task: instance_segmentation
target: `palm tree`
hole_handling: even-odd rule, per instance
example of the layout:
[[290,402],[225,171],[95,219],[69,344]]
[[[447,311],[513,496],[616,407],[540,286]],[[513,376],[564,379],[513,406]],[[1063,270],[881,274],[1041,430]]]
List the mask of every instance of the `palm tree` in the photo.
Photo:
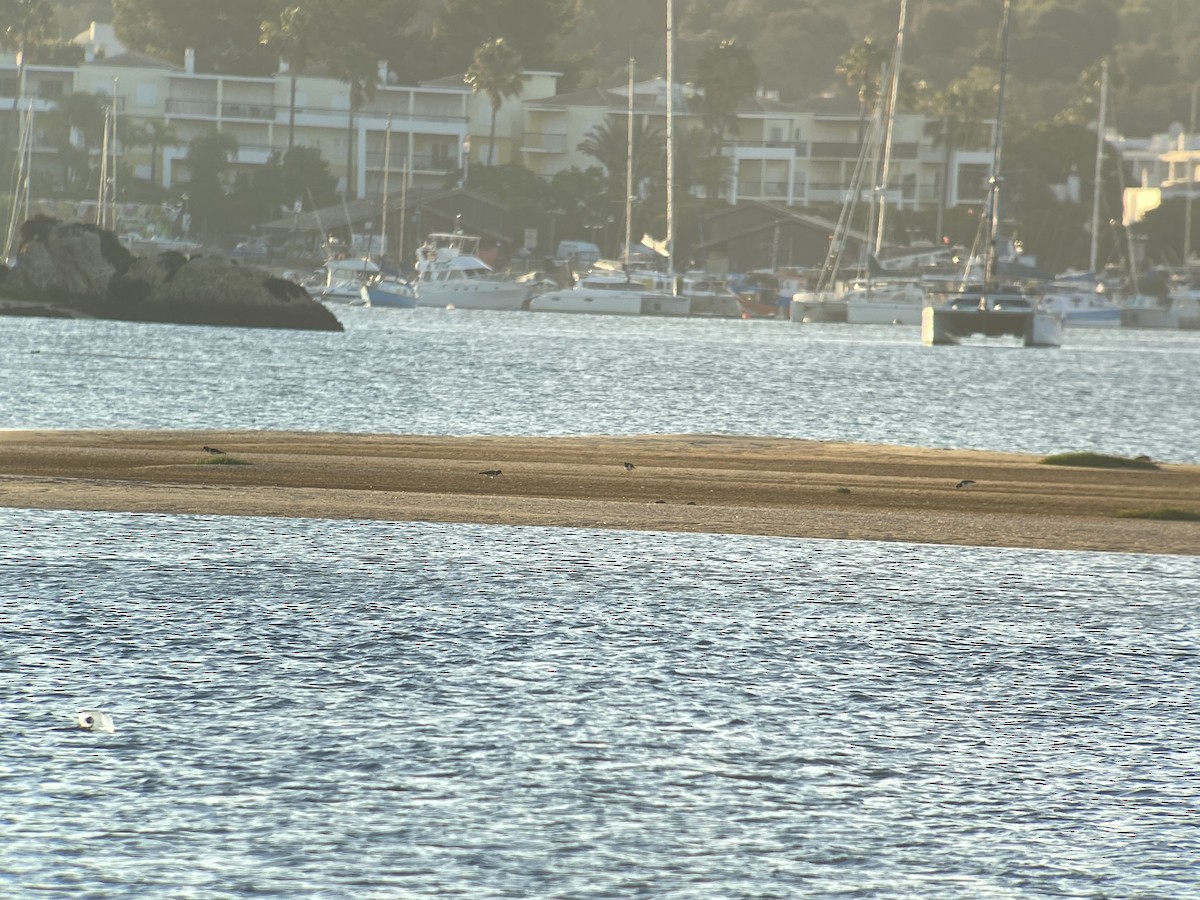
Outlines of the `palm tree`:
[[731,39],[722,41],[704,52],[697,63],[695,81],[702,94],[700,103],[703,118],[714,133],[723,138],[727,132],[737,133],[737,107],[741,100],[756,93],[760,82],[760,72],[747,50]]
[[293,148],[295,141],[295,126],[297,83],[298,75],[307,67],[319,44],[319,27],[315,18],[305,7],[293,6],[284,10],[277,21],[270,20],[262,21],[260,43],[275,52],[288,63],[290,82],[288,138],[288,149]]
[[849,87],[856,92],[860,110],[859,133],[861,142],[868,111],[875,107],[881,95],[884,68],[890,59],[890,51],[877,43],[873,38],[867,37],[854,46],[841,57],[835,71],[845,79]]
[[522,60],[520,54],[507,43],[504,38],[496,38],[479,45],[474,54],[473,61],[464,78],[474,93],[483,93],[488,96],[491,107],[491,118],[487,161],[487,165],[492,166],[497,115],[505,99],[519,94],[522,88]]
[[178,140],[178,135],[174,128],[165,120],[147,120],[140,124],[135,124],[128,119],[122,119],[119,125],[121,143],[130,146],[145,146],[151,148],[151,159],[150,184],[158,184],[158,158],[161,148],[165,145],[175,144]]
[[[610,196],[623,198],[626,189],[625,178],[628,147],[627,117],[611,116],[591,129],[577,146],[578,150],[597,160],[606,170]],[[656,125],[651,124],[644,118],[635,118],[633,128],[633,179],[635,184],[660,176],[661,161],[665,154],[665,140],[662,130]]]
[[942,228],[942,217],[946,208],[950,169],[954,150],[962,146],[970,147],[987,143],[983,125],[987,112],[994,108],[994,72],[977,66],[967,77],[955,80],[945,91],[932,95],[924,104],[927,112],[937,117],[935,145],[940,144],[943,149],[942,195],[939,200],[937,229],[940,235]]

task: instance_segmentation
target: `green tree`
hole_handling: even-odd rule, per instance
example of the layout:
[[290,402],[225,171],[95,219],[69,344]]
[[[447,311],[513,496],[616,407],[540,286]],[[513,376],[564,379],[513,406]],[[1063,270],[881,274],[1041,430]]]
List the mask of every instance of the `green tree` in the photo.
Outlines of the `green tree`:
[[108,106],[112,100],[107,96],[80,92],[62,96],[56,103],[51,115],[52,129],[55,136],[54,141],[62,163],[68,185],[80,186],[81,181],[85,187],[90,179],[92,152],[102,145]]
[[297,82],[298,76],[307,69],[322,43],[321,18],[313,14],[312,7],[290,6],[276,18],[262,21],[260,43],[287,62],[290,79],[288,132],[288,147],[293,148],[295,141],[295,125]]
[[705,122],[714,133],[722,137],[729,132],[737,133],[737,108],[742,100],[755,94],[760,85],[760,73],[748,50],[734,40],[728,38],[708,48],[700,57],[696,65],[695,83],[702,93],[700,107]]
[[[131,146],[150,146],[150,184],[158,187],[158,157],[163,148],[179,142],[179,132],[176,132],[174,126],[164,119],[148,119],[136,125],[126,126],[127,130],[121,133],[121,141]],[[128,123],[129,119],[118,119],[118,128]]]
[[313,0],[314,20],[324,38],[319,50],[319,58],[329,73],[347,83],[349,88],[347,122],[346,197],[356,196],[356,182],[354,170],[356,115],[374,98],[379,82],[379,62],[390,63],[392,57],[400,55],[410,36],[415,8],[413,0],[356,0],[355,16],[347,15],[342,0]]
[[202,232],[210,234],[226,227],[230,206],[224,181],[237,152],[238,146],[236,139],[226,132],[213,131],[195,138],[189,142],[186,160],[190,175],[188,187],[190,211]]
[[57,36],[57,24],[53,8],[47,0],[0,0],[0,22],[4,23],[0,38],[3,48],[17,51],[17,90],[14,95],[13,110],[18,109],[24,85],[24,74],[30,51],[36,43],[53,41]]
[[493,161],[496,125],[498,114],[505,99],[519,94],[522,88],[522,62],[520,54],[507,43],[504,38],[496,38],[480,45],[475,52],[473,61],[465,76],[465,81],[475,93],[485,93],[489,99],[491,111],[487,165],[491,166]]
[[722,153],[723,141],[720,136],[707,129],[694,127],[690,129],[681,129],[674,134],[675,146],[676,196],[688,194],[714,199],[722,196],[731,188],[733,170],[731,158]]

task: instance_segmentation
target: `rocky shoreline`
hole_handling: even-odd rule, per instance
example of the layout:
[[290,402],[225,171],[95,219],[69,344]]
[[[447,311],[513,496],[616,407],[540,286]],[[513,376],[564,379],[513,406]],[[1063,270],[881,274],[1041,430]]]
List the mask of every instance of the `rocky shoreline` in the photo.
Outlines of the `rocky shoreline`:
[[154,323],[340,331],[344,329],[334,315],[300,286],[257,267],[245,265],[218,255],[186,255],[172,250],[141,258],[124,248],[112,232],[85,223],[63,223],[47,217],[37,217],[23,223],[16,266],[0,270],[0,314],[68,318],[91,318]]

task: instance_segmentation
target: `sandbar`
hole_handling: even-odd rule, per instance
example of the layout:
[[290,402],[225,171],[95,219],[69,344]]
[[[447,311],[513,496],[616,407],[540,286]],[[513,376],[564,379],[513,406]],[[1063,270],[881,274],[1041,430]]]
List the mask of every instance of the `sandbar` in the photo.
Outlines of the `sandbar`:
[[1118,511],[1168,506],[1200,513],[1200,466],[1164,463],[1154,470],[1074,468],[1041,464],[1038,457],[1020,454],[756,437],[684,434],[676,435],[536,437],[345,434],[241,430],[0,430],[0,507],[157,513],[492,524],[705,533],[1200,556],[1200,522],[1118,518]]

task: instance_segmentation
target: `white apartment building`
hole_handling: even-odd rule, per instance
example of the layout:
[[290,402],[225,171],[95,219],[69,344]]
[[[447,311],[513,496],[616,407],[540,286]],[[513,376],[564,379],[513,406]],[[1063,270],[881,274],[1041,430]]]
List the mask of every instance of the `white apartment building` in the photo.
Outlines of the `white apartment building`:
[[[764,91],[743,103],[737,114],[737,127],[726,136],[723,152],[729,160],[731,179],[726,199],[735,203],[740,200],[761,200],[792,205],[841,204],[854,178],[869,121],[864,123],[856,106],[841,100],[820,100],[798,104],[781,102],[777,93]],[[622,131],[630,109],[628,85],[605,89],[595,88],[525,101],[520,151],[522,163],[540,177],[549,177],[567,168],[596,166],[598,162],[577,148],[597,124],[611,119]],[[925,116],[902,112],[894,118],[887,199],[894,206],[915,210],[938,204],[944,156],[927,133]],[[634,84],[632,114],[665,132],[667,90],[663,78]],[[693,86],[677,85],[672,109],[674,130],[681,134],[702,124]],[[978,202],[971,179],[951,178],[952,189],[961,185],[967,190],[961,202]],[[952,164],[975,165],[975,154],[958,153]]]
[[[459,75],[405,87],[381,64],[373,98],[351,118],[349,85],[334,78],[303,74],[296,78],[294,112],[291,76],[284,65],[270,77],[198,73],[191,51],[176,63],[125,51],[99,24],[76,38],[85,48],[85,61],[77,66],[27,66],[21,86],[14,54],[0,55],[0,117],[15,136],[16,109],[32,109],[37,123],[31,156],[34,178],[61,166],[51,133],[54,107],[62,96],[80,92],[115,98],[118,117],[169,126],[171,138],[161,146],[117,146],[118,155],[141,178],[153,177],[167,190],[184,192],[189,178],[186,162],[189,141],[214,130],[231,135],[238,145],[231,173],[248,172],[293,144],[317,149],[351,199],[377,196],[386,175],[391,187],[442,188],[472,164],[518,162],[543,179],[573,167],[585,169],[599,164],[577,148],[593,128],[608,120],[622,130],[630,106],[628,85],[558,93],[559,72],[526,71],[521,95],[505,100],[494,122],[488,97],[474,94]],[[854,180],[867,127],[853,101],[829,99],[786,104],[774,92],[764,91],[743,103],[722,148],[732,174],[725,199],[762,201],[805,207],[841,204]],[[936,207],[944,195],[948,206],[982,203],[986,197],[990,151],[956,149],[948,163],[935,137],[937,123],[920,114],[901,112],[894,118],[887,195],[891,207],[917,211]],[[1200,161],[1200,138],[1176,130],[1145,142],[1122,144],[1140,193],[1131,200],[1134,210],[1194,184]],[[662,78],[634,84],[633,114],[651,124],[665,126],[667,90]],[[693,86],[677,84],[673,106],[675,131],[682,133],[702,123]]]

